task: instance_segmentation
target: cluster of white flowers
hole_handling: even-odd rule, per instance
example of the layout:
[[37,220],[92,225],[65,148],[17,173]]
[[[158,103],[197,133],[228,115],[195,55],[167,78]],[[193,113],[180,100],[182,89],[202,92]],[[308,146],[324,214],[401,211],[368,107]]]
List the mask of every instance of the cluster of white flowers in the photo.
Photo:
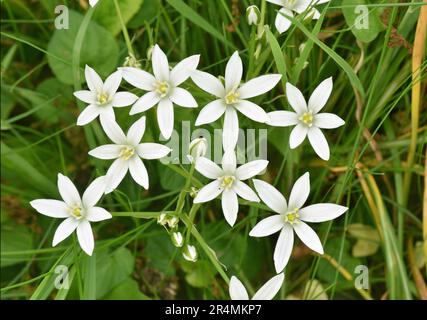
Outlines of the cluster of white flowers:
[[[343,120],[334,114],[318,112],[325,106],[332,91],[332,78],[326,79],[314,90],[307,103],[301,92],[290,83],[286,84],[287,100],[294,111],[276,111],[268,113],[249,99],[263,94],[274,88],[281,79],[281,74],[264,75],[242,83],[243,64],[237,50],[231,57],[226,65],[224,83],[217,77],[197,69],[200,55],[193,55],[179,62],[171,70],[167,57],[159,46],[154,45],[151,56],[153,75],[136,67],[122,67],[113,73],[103,82],[95,70],[86,65],[85,74],[88,90],[77,91],[73,94],[88,105],[77,118],[77,125],[85,125],[99,117],[102,128],[112,143],[95,148],[88,153],[97,159],[114,160],[104,176],[99,177],[91,183],[81,198],[73,183],[65,176],[58,174],[58,189],[63,201],[42,199],[32,201],[31,205],[40,213],[52,217],[65,219],[56,230],[53,241],[53,247],[66,238],[76,229],[81,248],[90,256],[94,248],[94,238],[90,223],[113,217],[105,209],[95,206],[102,196],[116,189],[128,171],[136,183],[145,189],[149,189],[149,175],[142,160],[160,159],[168,155],[171,149],[158,143],[141,143],[146,127],[146,117],[142,117],[132,124],[126,135],[116,121],[114,109],[132,105],[130,115],[144,112],[157,105],[157,122],[163,138],[170,139],[174,126],[174,107],[197,108],[198,104],[190,92],[179,86],[190,78],[200,88],[216,98],[202,108],[196,120],[197,126],[215,122],[223,115],[223,155],[221,167],[205,157],[207,146],[206,138],[199,138],[190,143],[189,158],[196,171],[212,181],[200,189],[194,197],[194,203],[208,202],[220,196],[224,217],[230,226],[234,226],[238,215],[238,196],[247,201],[258,202],[263,201],[275,214],[260,221],[248,234],[253,237],[264,237],[280,231],[273,258],[277,275],[271,279],[254,295],[253,299],[272,299],[281,287],[284,279],[283,271],[291,254],[294,241],[294,230],[303,243],[319,254],[323,254],[322,244],[317,235],[305,222],[321,222],[331,220],[343,214],[348,208],[333,203],[323,203],[305,206],[310,190],[309,174],[306,173],[297,180],[290,194],[289,203],[275,187],[264,181],[253,179],[254,191],[247,182],[267,169],[268,160],[255,160],[237,167],[236,152],[239,130],[239,113],[254,121],[274,126],[295,126],[291,133],[289,141],[292,150],[300,145],[307,136],[315,152],[324,160],[328,160],[330,155],[329,146],[321,130],[335,128],[344,124]],[[171,228],[171,240],[176,247],[183,247],[183,257],[189,261],[197,261],[197,251],[195,247],[187,243],[177,229],[178,217],[161,214],[158,219],[159,224]],[[312,7],[313,1],[292,0],[267,0],[283,7],[280,11],[292,16],[292,10],[300,13],[311,7],[315,19],[319,13]],[[230,295],[232,299],[249,299],[248,295],[243,285],[236,277],[232,277],[230,283]],[[147,92],[139,98],[134,93],[117,91],[123,79],[130,85]],[[288,20],[279,13],[275,25],[282,31],[288,27]],[[256,25],[259,13],[256,8],[248,8],[248,20]],[[314,1],[316,5],[326,1]]]

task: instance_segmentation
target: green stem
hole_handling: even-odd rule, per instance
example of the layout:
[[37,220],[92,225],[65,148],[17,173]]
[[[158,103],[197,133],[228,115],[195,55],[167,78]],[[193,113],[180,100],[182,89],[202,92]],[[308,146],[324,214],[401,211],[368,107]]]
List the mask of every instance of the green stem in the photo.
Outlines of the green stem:
[[117,0],[113,0],[114,2],[116,11],[121,25],[122,31],[126,44],[128,51],[128,52],[131,56],[135,57],[130,38],[125,24],[123,19],[119,5]]

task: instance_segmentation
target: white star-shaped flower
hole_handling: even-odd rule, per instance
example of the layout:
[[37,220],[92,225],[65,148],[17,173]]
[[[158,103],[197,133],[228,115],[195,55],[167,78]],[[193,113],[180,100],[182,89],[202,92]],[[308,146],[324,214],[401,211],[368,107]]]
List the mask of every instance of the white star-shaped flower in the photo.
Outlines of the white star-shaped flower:
[[[255,293],[251,300],[272,300],[277,293],[280,289],[283,283],[284,279],[284,274],[280,273],[269,280]],[[229,289],[229,293],[232,300],[249,300],[249,296],[246,289],[240,280],[236,277],[232,276],[230,280]]]
[[281,272],[285,267],[288,261],[292,251],[294,240],[294,231],[305,245],[314,251],[323,254],[323,248],[319,238],[312,228],[302,221],[317,223],[331,220],[338,217],[348,210],[348,208],[340,205],[329,203],[323,203],[311,205],[303,207],[309,195],[310,189],[309,173],[307,172],[297,180],[292,188],[288,204],[282,194],[275,188],[271,185],[261,180],[254,179],[254,184],[259,196],[266,205],[278,214],[266,218],[257,223],[254,228],[250,231],[249,235],[253,237],[264,237],[275,233],[281,231],[275,247],[274,256],[274,261],[276,272]]
[[271,121],[267,122],[269,125],[283,127],[296,125],[290,135],[290,148],[293,149],[299,146],[304,140],[308,136],[309,141],[316,153],[324,160],[329,160],[330,152],[326,138],[320,129],[333,129],[341,126],[345,123],[341,118],[334,114],[330,113],[318,113],[325,105],[332,91],[332,76],[319,84],[310,97],[307,105],[306,101],[299,89],[289,83],[286,83],[286,90],[288,102],[295,112],[285,111],[276,111],[268,113]]
[[200,55],[193,55],[181,61],[170,71],[167,57],[157,44],[155,45],[152,54],[152,67],[154,76],[147,72],[136,68],[130,67],[119,68],[123,73],[123,78],[132,85],[138,88],[149,92],[138,99],[131,109],[130,114],[131,115],[145,111],[158,104],[157,109],[157,118],[160,130],[165,139],[169,139],[172,134],[174,122],[174,115],[173,104],[183,107],[190,108],[196,108],[198,105],[192,95],[186,90],[178,86],[189,78],[192,71],[196,70],[200,59]]
[[331,0],[267,0],[268,2],[282,6],[282,7],[277,14],[275,22],[275,26],[279,33],[282,33],[288,30],[291,24],[291,21],[281,14],[293,17],[293,11],[299,14],[305,12],[308,8],[310,11],[307,15],[307,17],[312,17],[312,19],[318,19],[320,16],[320,12],[312,6],[328,2]]
[[159,159],[164,157],[172,150],[164,145],[153,143],[140,143],[145,131],[145,115],[130,127],[126,136],[120,127],[115,121],[106,123],[105,127],[105,131],[107,135],[114,144],[109,144],[97,147],[89,152],[90,155],[96,158],[108,160],[115,159],[107,172],[106,193],[112,192],[121,182],[129,170],[133,180],[147,190],[149,186],[149,177],[145,166],[141,159]]
[[99,75],[90,67],[86,65],[85,70],[85,78],[89,90],[82,90],[74,92],[75,97],[84,102],[89,104],[80,114],[77,120],[77,125],[82,126],[89,123],[99,116],[102,124],[107,121],[115,120],[115,117],[113,107],[124,107],[132,104],[136,101],[137,96],[129,92],[117,92],[122,79],[121,71],[117,71],[113,73],[103,82]]
[[233,226],[237,218],[238,208],[238,196],[249,201],[259,202],[259,198],[251,188],[243,181],[251,178],[256,175],[260,174],[268,165],[268,160],[257,160],[249,162],[237,168],[236,167],[236,157],[234,151],[226,151],[223,156],[222,161],[222,168],[217,165],[212,161],[203,157],[197,159],[195,169],[206,177],[214,180],[198,191],[193,203],[200,203],[207,202],[214,199],[222,193],[222,206],[224,217],[229,224]]
[[63,201],[58,200],[44,199],[34,200],[30,202],[31,206],[40,213],[47,216],[55,218],[66,218],[63,222],[59,224],[54,236],[52,245],[55,246],[69,236],[73,231],[77,229],[77,237],[82,250],[91,256],[94,248],[94,239],[90,222],[96,222],[112,218],[110,213],[103,208],[95,206],[104,193],[105,187],[105,175],[94,180],[88,187],[81,198],[75,186],[69,178],[61,174],[58,174],[58,189]]
[[238,140],[239,126],[237,111],[254,121],[264,123],[269,120],[268,115],[261,107],[247,99],[258,96],[267,92],[273,88],[281,80],[281,75],[277,74],[265,75],[252,79],[246,83],[241,84],[243,69],[242,61],[237,51],[232,56],[226,65],[225,76],[225,87],[219,79],[208,73],[197,70],[192,73],[191,78],[201,89],[219,98],[211,102],[204,107],[199,114],[195,124],[198,126],[214,122],[224,114],[223,142],[224,150],[233,150]]

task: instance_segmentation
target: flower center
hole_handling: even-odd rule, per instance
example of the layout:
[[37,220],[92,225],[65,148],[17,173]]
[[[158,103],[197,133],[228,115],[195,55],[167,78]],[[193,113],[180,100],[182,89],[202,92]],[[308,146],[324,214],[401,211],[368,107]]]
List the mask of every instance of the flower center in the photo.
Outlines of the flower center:
[[291,211],[286,213],[285,218],[285,222],[287,222],[291,224],[295,224],[298,223],[299,219],[299,209],[295,209]]
[[313,115],[311,111],[307,112],[306,112],[301,116],[299,118],[300,122],[301,121],[309,127],[311,127],[313,124]]
[[154,87],[155,85],[155,91],[163,98],[168,94],[170,87],[168,83],[169,82],[163,81],[156,81]]
[[133,147],[125,146],[127,147],[122,148],[120,152],[119,157],[120,157],[125,160],[128,160],[134,155],[135,151]]
[[225,97],[225,101],[227,105],[238,103],[237,102],[240,95],[239,92],[238,93],[236,89],[232,89]]
[[70,207],[69,206],[69,211],[71,215],[78,219],[82,218],[82,209],[80,205],[74,205]]
[[103,105],[107,103],[109,101],[109,97],[108,94],[103,91],[102,91],[97,94],[97,101],[99,105]]
[[223,178],[222,176],[221,187],[225,189],[230,189],[233,184],[235,180],[235,177],[233,176],[224,176]]

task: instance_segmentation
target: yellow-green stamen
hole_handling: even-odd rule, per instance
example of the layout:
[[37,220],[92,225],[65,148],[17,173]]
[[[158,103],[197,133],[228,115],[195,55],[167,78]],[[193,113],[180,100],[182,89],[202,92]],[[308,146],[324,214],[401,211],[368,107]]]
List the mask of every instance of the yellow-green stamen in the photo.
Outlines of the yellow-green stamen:
[[69,210],[71,215],[78,219],[82,217],[82,209],[80,205],[74,205],[69,208]]
[[103,105],[107,103],[109,101],[109,97],[108,94],[103,91],[102,91],[97,94],[97,101],[99,105]]
[[300,122],[301,121],[309,127],[311,127],[313,124],[313,115],[311,111],[307,112],[306,112],[301,116],[299,118]]
[[170,86],[169,85],[166,81],[160,82],[162,81],[156,81],[154,87],[155,85],[155,91],[163,98],[168,94]]
[[225,189],[230,189],[233,184],[235,180],[235,177],[233,176],[224,176],[223,178],[222,176],[221,187]]
[[285,214],[285,222],[287,222],[291,224],[295,224],[298,223],[299,219],[299,209],[295,209],[291,211],[290,211]]
[[232,89],[225,97],[225,101],[227,105],[238,103],[237,102],[240,95],[235,89]]
[[128,160],[134,155],[135,151],[133,147],[131,147],[127,146],[127,147],[122,148],[120,152],[119,157],[125,160]]

